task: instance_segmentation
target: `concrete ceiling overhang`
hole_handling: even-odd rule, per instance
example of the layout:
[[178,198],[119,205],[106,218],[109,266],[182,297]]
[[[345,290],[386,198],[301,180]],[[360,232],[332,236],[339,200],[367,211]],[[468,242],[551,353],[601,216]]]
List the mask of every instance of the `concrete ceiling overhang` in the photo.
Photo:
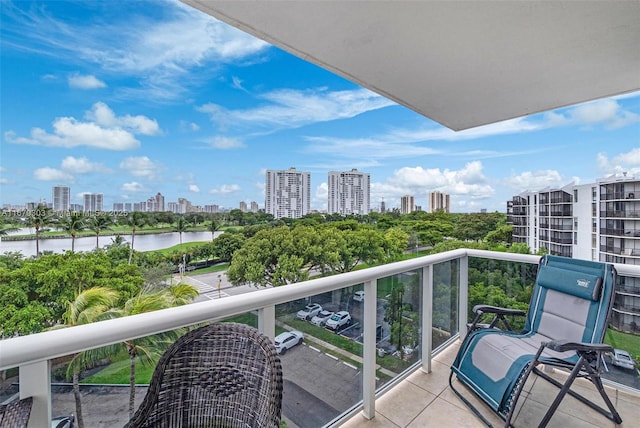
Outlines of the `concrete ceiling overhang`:
[[181,0],[200,10],[306,60],[357,83],[454,130],[460,130],[640,89],[640,1],[289,1],[241,1]]

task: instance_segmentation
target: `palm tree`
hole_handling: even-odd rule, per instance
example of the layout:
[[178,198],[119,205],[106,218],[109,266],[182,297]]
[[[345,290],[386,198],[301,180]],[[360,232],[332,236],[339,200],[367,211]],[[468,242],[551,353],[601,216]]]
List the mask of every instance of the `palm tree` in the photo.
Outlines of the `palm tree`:
[[132,264],[131,263],[134,247],[135,233],[138,227],[143,227],[147,222],[147,217],[143,212],[135,211],[125,218],[126,225],[130,226],[132,230],[132,236],[129,256],[128,260],[128,264]]
[[6,226],[4,225],[8,223],[5,223],[3,218],[0,218],[0,236],[6,236],[9,232],[13,232],[19,230],[18,228],[11,226]]
[[[119,296],[117,291],[104,287],[95,287],[79,292],[76,296],[73,302],[69,302],[67,310],[63,316],[66,325],[58,327],[70,327],[88,323],[100,320],[116,304]],[[73,388],[76,410],[76,419],[79,428],[83,428],[84,426],[79,385],[79,375],[81,371],[93,366],[100,358],[100,353],[95,350],[89,350],[74,355],[67,369],[67,378],[71,374],[73,384]]]
[[174,230],[175,231],[179,233],[180,243],[181,248],[182,246],[182,233],[188,230],[189,225],[188,223],[183,216],[179,216],[176,222]]
[[[187,284],[179,284],[166,289],[156,290],[149,288],[144,289],[126,302],[123,308],[113,312],[119,317],[133,315],[154,311],[182,305],[188,303],[199,294],[196,288]],[[166,347],[177,339],[181,331],[170,331],[161,334],[133,339],[124,342],[123,344],[130,358],[130,384],[129,413],[130,419],[133,415],[135,407],[135,385],[136,359],[143,364],[154,364],[161,353]]]
[[40,253],[39,248],[39,242],[40,234],[45,227],[53,223],[53,214],[50,208],[43,204],[38,204],[37,208],[31,211],[27,219],[27,226],[35,228],[36,242],[36,257],[38,257]]
[[213,242],[215,233],[219,228],[219,226],[215,219],[211,219],[211,221],[207,226],[207,230],[211,232],[212,240]]
[[93,231],[96,235],[96,249],[100,248],[99,247],[99,236],[102,230],[109,230],[110,226],[114,224],[113,218],[107,214],[103,213],[94,216],[89,220],[88,224],[88,228]]
[[75,242],[76,237],[78,232],[86,229],[83,213],[79,212],[69,212],[67,216],[66,214],[60,224],[61,229],[68,233],[71,237],[71,251],[74,252]]

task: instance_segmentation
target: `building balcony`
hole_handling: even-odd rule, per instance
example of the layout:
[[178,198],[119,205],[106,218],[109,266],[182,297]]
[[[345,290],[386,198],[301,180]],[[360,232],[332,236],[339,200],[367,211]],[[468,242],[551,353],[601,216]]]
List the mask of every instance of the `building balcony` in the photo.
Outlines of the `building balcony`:
[[640,210],[600,210],[600,218],[618,218],[639,219],[640,217]]
[[[271,337],[289,328],[304,331],[304,342],[281,356],[285,383],[283,403],[283,416],[289,427],[348,426],[481,426],[479,422],[448,389],[449,364],[458,347],[460,326],[464,329],[469,319],[469,279],[501,269],[509,278],[511,286],[524,287],[533,283],[539,256],[460,249],[281,287],[262,289],[244,294],[199,302],[176,308],[3,340],[0,344],[0,370],[18,369],[17,394],[21,397],[35,397],[29,427],[47,427],[52,414],[75,413],[70,392],[65,399],[52,389],[51,375],[57,361],[83,351],[206,322],[243,319]],[[83,405],[85,424],[92,427],[122,426],[128,420],[128,388],[117,388],[118,393],[107,393],[103,387],[99,394],[85,393]],[[611,378],[609,395],[629,427],[640,417],[640,381],[633,373],[622,373],[612,366],[606,376]],[[331,309],[349,310],[354,322],[338,334],[296,319],[296,312],[310,301]],[[514,423],[516,427],[532,426],[552,399],[551,390],[533,378]],[[591,415],[587,408],[567,397],[551,423],[562,427],[585,426],[586,421],[595,426],[614,426],[598,415]],[[413,331],[413,342],[395,347],[390,340],[390,327],[386,320],[395,301],[401,308],[400,327]],[[619,275],[640,279],[640,266],[616,265]],[[356,291],[364,291],[364,303],[351,298]],[[392,351],[408,348],[403,359]],[[139,391],[137,402],[145,395]]]

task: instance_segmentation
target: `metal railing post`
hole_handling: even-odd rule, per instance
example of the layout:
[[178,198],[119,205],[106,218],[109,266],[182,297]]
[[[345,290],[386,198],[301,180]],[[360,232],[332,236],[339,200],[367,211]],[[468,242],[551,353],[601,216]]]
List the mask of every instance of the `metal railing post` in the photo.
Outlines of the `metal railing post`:
[[461,341],[465,338],[467,332],[468,314],[468,266],[469,256],[464,256],[459,259],[459,297],[458,314],[459,312],[458,321],[458,329]]
[[50,426],[52,413],[51,406],[51,361],[47,360],[39,362],[25,365],[19,367],[19,389],[20,399],[29,397],[33,397],[33,402],[28,427],[46,427]]
[[422,349],[421,353],[422,359],[422,370],[427,373],[431,372],[432,343],[433,313],[433,265],[428,265],[422,268]]
[[258,330],[262,333],[266,335],[273,340],[275,337],[275,306],[271,305],[258,309]]
[[363,414],[365,418],[370,419],[375,417],[376,368],[376,357],[377,353],[376,344],[376,332],[377,294],[377,280],[365,281],[364,290],[365,293],[363,315],[363,330],[364,334],[363,347]]

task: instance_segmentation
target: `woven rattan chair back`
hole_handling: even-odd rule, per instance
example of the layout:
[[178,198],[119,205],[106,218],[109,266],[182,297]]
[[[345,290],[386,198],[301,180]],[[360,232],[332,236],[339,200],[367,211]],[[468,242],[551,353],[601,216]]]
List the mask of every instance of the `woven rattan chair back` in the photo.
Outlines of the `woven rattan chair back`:
[[245,325],[233,323],[216,323],[190,331],[168,348],[159,361],[146,395],[138,410],[126,427],[152,427],[156,428],[171,427],[278,427],[280,423],[283,384],[281,364],[275,348],[270,339],[253,328]]
[[28,423],[33,401],[33,397],[29,397],[0,406],[0,428],[26,428]]

